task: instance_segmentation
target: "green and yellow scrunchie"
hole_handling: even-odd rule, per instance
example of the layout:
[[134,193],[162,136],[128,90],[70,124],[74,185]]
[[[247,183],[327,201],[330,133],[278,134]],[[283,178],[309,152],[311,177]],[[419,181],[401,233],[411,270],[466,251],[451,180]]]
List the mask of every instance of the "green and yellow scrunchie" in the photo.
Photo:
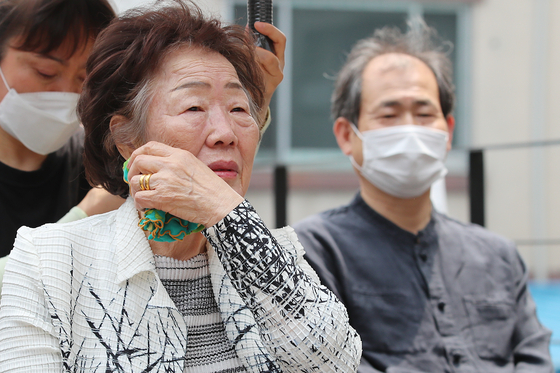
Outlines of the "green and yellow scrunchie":
[[[203,230],[204,226],[201,224],[190,222],[163,211],[155,209],[149,209],[144,212],[144,217],[140,219],[138,225],[144,230],[150,232],[148,239],[160,242],[171,242],[184,239],[188,234],[199,232]],[[126,183],[129,184],[128,177],[128,160],[123,163],[123,178]]]

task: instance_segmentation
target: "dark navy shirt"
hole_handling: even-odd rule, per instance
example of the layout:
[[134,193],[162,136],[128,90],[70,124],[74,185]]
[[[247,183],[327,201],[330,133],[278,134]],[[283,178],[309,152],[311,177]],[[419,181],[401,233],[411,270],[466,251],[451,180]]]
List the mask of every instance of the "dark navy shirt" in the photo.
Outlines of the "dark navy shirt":
[[361,372],[425,372],[429,373],[460,372],[499,373],[505,372],[552,373],[552,366],[549,351],[550,332],[540,324],[536,316],[534,303],[527,287],[527,270],[513,243],[476,225],[461,223],[434,211],[428,225],[416,235],[400,228],[370,208],[358,194],[350,204],[308,218],[294,226],[299,238],[307,253],[306,258],[317,272],[323,283],[337,295],[347,307],[351,324],[361,336],[363,345]]

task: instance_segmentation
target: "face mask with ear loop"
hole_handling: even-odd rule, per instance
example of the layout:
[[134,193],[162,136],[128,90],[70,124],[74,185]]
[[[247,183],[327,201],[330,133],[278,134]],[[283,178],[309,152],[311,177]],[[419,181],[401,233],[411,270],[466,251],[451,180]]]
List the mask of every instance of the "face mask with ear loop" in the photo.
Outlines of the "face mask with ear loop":
[[79,95],[71,92],[47,92],[17,93],[15,89],[10,88],[0,68],[0,75],[8,91],[6,95],[0,103],[0,126],[9,134],[18,140],[30,150],[41,155],[46,155],[55,151],[63,146],[80,126],[76,111]]
[[363,161],[360,167],[350,154],[350,159],[354,167],[370,182],[384,192],[399,198],[412,198],[420,196],[429,189],[433,182],[445,176],[447,172],[444,162],[447,154],[447,144],[449,137],[447,132],[416,125],[402,125],[367,131],[361,133],[352,122],[351,127],[362,142]]

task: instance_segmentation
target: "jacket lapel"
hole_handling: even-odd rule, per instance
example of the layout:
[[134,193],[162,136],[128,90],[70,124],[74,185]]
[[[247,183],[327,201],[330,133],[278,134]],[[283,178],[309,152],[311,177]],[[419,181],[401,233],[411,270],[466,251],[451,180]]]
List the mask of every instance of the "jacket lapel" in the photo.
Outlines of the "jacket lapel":
[[[183,372],[187,341],[187,328],[183,317],[169,296],[155,270],[155,263],[150,245],[142,230],[138,226],[138,213],[130,196],[117,212],[115,216],[115,231],[114,246],[116,251],[117,271],[116,278],[124,293],[121,316],[122,327],[131,329],[128,333],[128,348],[136,359],[132,359],[134,370]],[[138,340],[137,344],[134,339]]]
[[117,277],[119,283],[131,278],[135,275],[144,271],[148,271],[155,274],[155,264],[152,251],[142,229],[138,227],[138,213],[134,205],[133,199],[129,197],[117,212],[115,217],[116,235],[114,244],[116,251],[116,257],[118,270]]

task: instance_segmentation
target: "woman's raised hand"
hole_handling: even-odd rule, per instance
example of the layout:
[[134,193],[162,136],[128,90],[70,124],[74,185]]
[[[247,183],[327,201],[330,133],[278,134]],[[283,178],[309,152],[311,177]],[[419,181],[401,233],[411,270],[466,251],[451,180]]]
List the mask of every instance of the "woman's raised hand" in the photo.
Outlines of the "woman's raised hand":
[[273,43],[275,54],[262,48],[257,48],[257,55],[258,61],[263,71],[265,83],[265,103],[260,114],[264,117],[274,92],[283,79],[283,73],[285,61],[286,37],[280,30],[271,24],[263,22],[254,22],[255,29],[262,34],[269,37]]
[[[241,196],[207,166],[188,151],[173,147],[157,142],[152,141],[133,151],[129,161],[129,174],[130,194],[134,198],[136,207],[139,211],[153,208],[168,212],[180,218],[209,227],[215,224],[222,219],[245,199]],[[141,190],[141,176],[150,174],[148,190]]]

